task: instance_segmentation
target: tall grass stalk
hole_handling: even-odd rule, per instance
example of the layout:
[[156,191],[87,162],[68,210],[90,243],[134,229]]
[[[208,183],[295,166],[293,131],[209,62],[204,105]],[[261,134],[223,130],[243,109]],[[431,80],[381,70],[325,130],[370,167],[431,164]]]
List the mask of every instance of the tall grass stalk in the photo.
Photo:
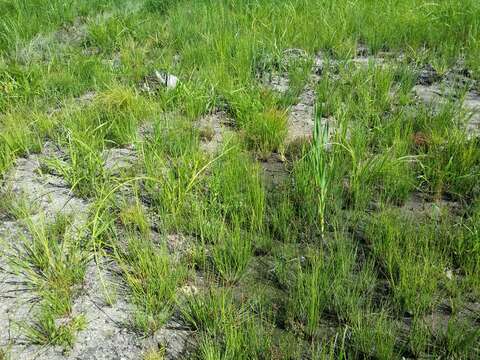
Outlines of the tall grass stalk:
[[327,210],[330,193],[333,177],[334,158],[333,153],[328,153],[327,149],[329,144],[329,129],[328,124],[324,125],[321,123],[321,119],[318,114],[315,119],[315,124],[312,148],[310,151],[309,156],[312,167],[314,179],[315,188],[317,192],[317,201],[318,199],[317,212],[318,220],[322,237],[325,235]]

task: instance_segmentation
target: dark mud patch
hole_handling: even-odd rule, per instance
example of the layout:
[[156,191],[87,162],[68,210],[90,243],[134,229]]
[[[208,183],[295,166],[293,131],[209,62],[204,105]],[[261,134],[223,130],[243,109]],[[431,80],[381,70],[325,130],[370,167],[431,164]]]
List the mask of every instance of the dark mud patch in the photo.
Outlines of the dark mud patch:
[[405,214],[410,216],[413,218],[426,217],[432,219],[438,219],[446,213],[461,216],[462,204],[447,198],[433,199],[421,193],[415,192],[408,198],[402,206],[401,209]]
[[263,179],[267,189],[272,190],[278,187],[287,182],[290,174],[288,170],[285,158],[279,154],[275,153],[268,157],[268,158],[258,161],[260,167]]

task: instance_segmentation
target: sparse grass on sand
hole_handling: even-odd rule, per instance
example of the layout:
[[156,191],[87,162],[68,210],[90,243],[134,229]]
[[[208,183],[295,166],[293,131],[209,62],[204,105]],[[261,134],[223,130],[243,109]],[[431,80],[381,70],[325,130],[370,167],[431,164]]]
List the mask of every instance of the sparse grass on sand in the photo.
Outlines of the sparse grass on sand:
[[[0,313],[0,332],[16,333],[9,344],[0,343],[0,360],[18,355],[16,339],[28,345],[63,348],[65,359],[90,323],[75,306],[85,284],[89,264],[98,267],[106,306],[113,306],[120,295],[128,305],[127,323],[112,323],[134,333],[140,343],[168,330],[172,318],[189,332],[187,359],[392,359],[413,358],[478,359],[480,355],[480,123],[480,53],[480,2],[476,0],[404,0],[398,1],[278,0],[99,0],[0,0],[0,239],[4,222],[24,229],[22,235],[1,243],[0,272],[14,274],[34,301],[29,317],[9,324]],[[41,163],[34,176],[38,183],[59,178],[67,194],[88,204],[87,213],[48,212],[55,200],[41,201],[47,194],[21,194],[10,180],[18,160],[35,154]],[[170,358],[169,344],[146,344],[141,352],[144,359]],[[201,131],[198,120],[211,114],[218,122]],[[173,74],[180,82],[170,87],[167,74]],[[421,91],[433,101],[421,101]],[[121,354],[130,360],[139,354]]]

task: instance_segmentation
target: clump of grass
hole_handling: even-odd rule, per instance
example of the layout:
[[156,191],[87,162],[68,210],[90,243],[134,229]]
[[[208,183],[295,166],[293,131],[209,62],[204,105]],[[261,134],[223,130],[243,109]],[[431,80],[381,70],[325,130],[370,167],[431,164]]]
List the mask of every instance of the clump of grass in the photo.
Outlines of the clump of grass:
[[[41,224],[27,223],[32,239],[25,239],[24,243],[17,249],[18,255],[11,261],[25,278],[29,287],[39,298],[39,304],[34,311],[36,319],[31,323],[22,324],[26,336],[30,341],[40,344],[56,344],[71,348],[77,331],[83,327],[84,321],[82,316],[72,316],[72,308],[75,294],[85,275],[87,257],[84,246],[78,238],[72,237],[73,226],[71,218],[58,215],[54,222]],[[58,319],[69,319],[64,323],[58,325]]]
[[[147,13],[139,11],[142,7],[132,4],[125,7],[118,7],[114,9],[107,15],[91,18],[87,20],[86,34],[83,40],[83,45],[88,47],[94,51],[109,55],[117,53],[122,50],[125,55],[125,50],[135,42],[134,40],[147,35],[148,32],[154,29],[149,27],[151,23],[144,23]],[[137,67],[141,64],[137,63]]]
[[436,252],[436,247],[432,240],[436,231],[435,227],[419,224],[411,224],[408,219],[402,218],[399,213],[386,211],[374,218],[366,228],[367,237],[378,263],[383,269],[393,291],[393,297],[399,309],[412,314],[421,314],[432,309],[436,301],[440,275],[445,267],[443,258],[440,253]]
[[337,235],[338,237],[323,251],[312,250],[303,257],[297,258],[290,261],[291,265],[286,267],[277,267],[279,278],[288,291],[290,298],[287,305],[287,315],[292,327],[300,327],[309,338],[316,338],[319,334],[321,319],[327,314],[334,314],[339,321],[352,323],[356,316],[367,310],[377,280],[372,273],[371,264],[366,264],[362,269],[355,270],[357,257],[355,249],[347,243],[341,235]]
[[[66,135],[68,160],[64,161],[58,158],[43,159],[43,166],[62,175],[69,184],[74,192],[83,197],[90,197],[94,196],[100,191],[106,180],[105,171],[103,167],[104,162],[101,155],[101,152],[98,147],[98,139],[94,133],[87,133],[71,132]],[[89,134],[86,138],[83,135]]]
[[0,178],[3,178],[7,171],[11,166],[13,164],[14,158],[14,153],[10,148],[5,142],[0,142]]
[[166,249],[155,247],[150,241],[134,238],[129,241],[127,249],[119,255],[119,262],[127,285],[130,290],[132,300],[136,306],[136,310],[133,321],[136,329],[143,333],[151,334],[160,328],[171,316],[176,297],[177,288],[185,277],[186,273],[181,264],[174,264],[168,255]]
[[204,176],[204,172],[210,167],[206,159],[198,150],[198,139],[189,122],[179,116],[174,116],[155,123],[152,139],[144,145],[142,152],[145,171],[148,178],[145,182],[147,193],[151,200],[166,219],[166,223],[173,227],[180,227],[185,221],[184,211],[188,208],[192,194]]
[[428,258],[426,259],[419,259],[411,261],[405,261],[400,267],[397,281],[393,284],[394,288],[394,300],[398,303],[399,307],[404,309],[409,313],[421,313],[433,308],[437,300],[438,282],[439,277],[438,273],[440,269],[437,262]]
[[59,139],[61,144],[63,144],[62,140],[72,134],[80,140],[89,145],[92,149],[101,150],[106,147],[122,146],[132,144],[137,138],[137,128],[139,123],[151,110],[151,104],[140,97],[134,89],[120,85],[111,85],[109,88],[101,92],[97,93],[92,101],[84,106],[74,104],[68,107],[59,116],[58,120],[61,125]]
[[201,333],[201,339],[197,354],[202,358],[210,358],[210,356],[232,359],[248,359],[268,356],[270,349],[270,341],[268,335],[268,330],[254,316],[249,314],[243,306],[236,305],[231,291],[223,289],[211,289],[204,293],[196,295],[187,299],[181,311],[186,322]]
[[44,345],[56,345],[61,346],[67,349],[73,347],[77,333],[85,328],[86,324],[85,318],[81,315],[66,320],[59,324],[59,321],[53,316],[49,309],[42,310],[38,320],[32,324],[27,324],[22,326],[27,340],[33,344]]
[[316,118],[314,135],[312,148],[309,154],[314,178],[314,183],[317,193],[318,191],[317,202],[317,214],[321,235],[324,236],[326,228],[326,220],[327,202],[329,201],[334,173],[333,173],[332,169],[335,159],[331,156],[329,157],[326,153],[326,148],[328,144],[328,140],[329,133],[328,126],[322,127],[320,120],[317,116]]
[[131,234],[139,233],[142,237],[146,238],[150,235],[150,231],[151,227],[149,221],[147,217],[146,211],[138,199],[133,203],[128,203],[121,207],[118,217],[123,227]]
[[151,349],[145,352],[142,359],[145,360],[161,360],[165,359],[165,349],[163,348],[159,349]]
[[328,307],[331,293],[330,284],[331,279],[329,278],[330,274],[327,269],[323,255],[314,255],[309,261],[310,265],[305,269],[302,268],[301,264],[297,265],[298,269],[295,275],[295,282],[293,289],[291,307],[291,311],[297,319],[305,324],[305,332],[310,336],[314,336],[318,328],[320,318]]
[[234,305],[232,295],[228,290],[216,289],[210,289],[206,293],[186,298],[185,305],[181,309],[184,320],[195,330],[202,330],[214,333],[220,330],[221,323],[217,320],[221,320],[223,316],[231,316],[234,311]]
[[96,101],[93,105],[93,115],[96,116],[95,122],[100,129],[100,132],[108,142],[108,145],[124,145],[133,143],[136,138],[137,127],[140,121],[148,112],[148,105],[135,91],[130,88],[121,86],[117,86],[97,95]]
[[478,240],[480,237],[480,206],[478,202],[474,205],[469,217],[463,221],[457,222],[447,219],[440,228],[444,236],[444,240],[441,244],[449,258],[451,266],[461,270],[464,275],[463,280],[467,288],[467,292],[472,294],[475,299],[480,293],[480,283],[478,275],[480,272],[480,249],[478,246]]
[[179,0],[147,0],[144,5],[146,10],[153,12],[158,12],[156,13],[164,14],[171,8],[178,3],[179,3]]
[[341,157],[337,157],[335,151],[331,152],[327,151],[326,147],[328,143],[328,128],[323,128],[317,120],[315,134],[315,139],[310,147],[305,149],[305,154],[295,165],[293,173],[294,183],[295,186],[292,199],[297,207],[297,211],[299,218],[309,226],[309,231],[314,234],[319,233],[323,237],[327,230],[330,214],[334,213],[336,209],[341,203],[341,198],[342,190],[339,177],[343,168],[339,166]]
[[301,56],[301,57],[292,59],[289,61],[288,68],[289,88],[287,92],[282,99],[282,103],[288,105],[294,105],[301,93],[305,88],[306,83],[309,81],[309,76],[311,75],[312,63],[310,56],[305,57]]
[[135,92],[127,88],[117,86],[99,94],[95,98],[93,104],[86,108],[73,107],[67,113],[62,115],[62,126],[57,137],[59,144],[66,148],[66,159],[53,158],[44,160],[44,165],[62,175],[78,195],[84,197],[93,197],[99,194],[107,181],[107,173],[104,167],[104,160],[102,153],[105,148],[122,145],[131,144],[135,141],[137,136],[136,132],[140,115],[145,112],[144,106]]
[[237,223],[231,231],[228,230],[219,232],[219,238],[214,241],[212,252],[212,259],[215,269],[222,278],[222,279],[228,283],[236,283],[244,274],[251,258],[253,251],[252,242],[250,237],[251,235],[242,231]]
[[17,110],[0,115],[0,176],[3,176],[13,163],[16,157],[26,156],[30,154],[40,152],[47,137],[52,135],[55,124],[55,119],[40,112],[27,113]]
[[2,126],[2,135],[1,137],[2,141],[11,151],[19,156],[25,155],[31,152],[39,152],[41,148],[41,139],[38,138],[39,134],[35,130],[33,124],[27,123],[22,115],[13,113],[3,116],[1,124]]
[[258,166],[251,161],[247,154],[240,151],[230,151],[215,163],[212,169],[212,175],[208,182],[210,193],[211,204],[217,207],[222,215],[227,221],[232,222],[235,218],[239,221],[241,227],[254,230],[260,230],[263,228],[265,216],[265,190],[260,175]]
[[435,343],[436,353],[447,358],[477,358],[480,354],[480,349],[479,345],[480,337],[480,329],[473,327],[473,329],[469,323],[460,319],[454,318],[448,321],[447,326],[436,335],[434,343]]
[[281,193],[270,197],[268,204],[268,220],[269,232],[273,238],[280,241],[287,242],[294,242],[298,237],[300,232],[299,227],[300,227],[295,208],[291,193],[285,193]]
[[262,156],[267,156],[272,152],[281,150],[287,134],[287,115],[285,111],[271,108],[264,111],[256,116],[247,123],[245,131],[249,146],[257,151]]
[[352,337],[352,345],[354,354],[359,357],[374,357],[380,359],[391,359],[395,357],[396,335],[396,330],[395,325],[385,312],[378,314],[363,315],[357,320],[353,326]]
[[414,356],[419,357],[427,353],[428,349],[431,345],[432,335],[432,330],[425,322],[418,318],[414,318],[412,322],[408,336],[408,349]]
[[43,290],[48,289],[61,292],[63,295],[70,294],[67,297],[63,296],[59,300],[71,303],[73,292],[73,286],[80,283],[83,279],[85,272],[85,255],[83,245],[81,239],[75,238],[71,232],[73,224],[71,218],[59,215],[53,223],[37,225],[32,223],[27,223],[32,237],[31,241],[25,240],[22,247],[18,249],[19,255],[15,261],[15,264],[20,267],[30,283],[34,288]]
[[479,189],[475,180],[480,172],[480,153],[477,139],[467,140],[463,132],[454,129],[446,138],[438,137],[434,136],[431,140],[427,151],[421,160],[421,163],[423,172],[422,176],[429,190],[435,197],[440,198],[446,193],[456,198],[461,199],[469,200],[477,196]]
[[0,216],[12,219],[16,219],[18,220],[28,218],[32,214],[36,212],[36,204],[31,204],[23,193],[22,195],[15,194],[11,189],[7,188],[0,192]]
[[[332,141],[334,145],[332,151],[336,154],[337,160],[335,168],[338,177],[343,177],[344,186],[339,198],[347,205],[358,210],[369,206],[373,202],[402,203],[414,188],[418,181],[415,177],[413,164],[416,158],[410,154],[411,143],[409,143],[413,130],[412,119],[397,106],[393,94],[407,98],[404,102],[409,102],[410,87],[398,88],[395,83],[395,69],[382,69],[371,66],[365,69],[345,65],[340,67],[340,76],[334,76],[327,72],[318,85],[318,103],[323,105],[317,109],[317,116],[334,118],[335,130]],[[401,75],[402,79],[408,80],[407,75]],[[333,88],[333,95],[329,92]]]
[[322,360],[332,360],[336,359],[343,360],[348,359],[349,354],[346,349],[346,341],[348,327],[343,330],[343,333],[337,332],[334,338],[327,340],[317,344],[312,344],[311,349],[312,358]]

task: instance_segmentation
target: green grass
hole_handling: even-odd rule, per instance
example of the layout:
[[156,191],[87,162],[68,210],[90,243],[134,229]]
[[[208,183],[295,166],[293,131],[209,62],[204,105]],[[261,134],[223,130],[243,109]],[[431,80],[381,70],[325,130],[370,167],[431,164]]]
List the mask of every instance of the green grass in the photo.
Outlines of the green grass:
[[[25,339],[34,344],[72,347],[86,325],[84,315],[72,312],[90,260],[108,259],[113,268],[114,285],[103,279],[107,305],[115,306],[115,297],[124,296],[131,306],[129,327],[140,337],[154,336],[173,318],[181,317],[192,333],[192,357],[200,359],[315,359],[478,358],[478,314],[468,310],[480,297],[480,196],[479,189],[480,155],[479,138],[464,130],[468,117],[459,102],[471,88],[480,91],[480,4],[474,0],[335,1],[331,0],[241,0],[122,1],[0,0],[0,179],[8,179],[17,159],[36,154],[41,164],[40,182],[53,176],[64,179],[73,195],[89,203],[84,229],[73,230],[75,214],[42,218],[41,211],[28,201],[37,194],[16,194],[5,184],[0,191],[0,221],[19,222],[28,234],[7,248],[10,262],[36,299],[31,321],[20,325]],[[431,106],[416,99],[413,89],[426,65],[447,78],[441,86],[451,91],[446,101]],[[301,140],[291,143],[292,107],[300,102],[305,88],[314,91],[312,127]],[[226,114],[230,121],[215,154],[205,153],[200,145],[213,135],[198,130],[198,119],[210,113]],[[157,70],[178,76],[179,84],[174,90],[159,86],[150,93],[141,89]],[[132,154],[132,164],[116,173],[105,168],[107,152],[119,148]],[[268,81],[281,77],[290,85],[283,94],[269,87]],[[145,354],[145,358],[163,358],[169,351],[161,344]],[[357,49],[371,58],[366,65],[355,64]],[[268,177],[272,167],[282,180],[272,187]],[[59,148],[58,153],[44,154],[46,142]],[[322,58],[324,66],[312,77],[312,67]],[[469,76],[458,82],[447,80],[453,76]]]
[[[13,266],[24,276],[26,285],[38,297],[39,301],[34,308],[34,318],[32,322],[21,323],[20,327],[25,330],[25,335],[32,343],[44,345],[50,344],[59,345],[68,348],[74,346],[75,334],[86,325],[82,315],[73,315],[73,303],[78,291],[78,287],[83,281],[85,276],[87,256],[84,245],[81,238],[74,237],[72,233],[74,230],[71,218],[59,216],[51,223],[45,223],[35,224],[27,219],[27,226],[29,230],[30,236],[24,239],[20,246],[13,248],[17,255],[11,260]],[[56,322],[61,319],[60,323]]]
[[180,284],[185,275],[184,269],[180,266],[172,262],[165,249],[158,249],[148,242],[137,239],[131,239],[124,254],[120,254],[119,264],[122,268],[126,284],[130,290],[133,303],[137,305],[137,310],[133,315],[133,323],[136,329],[144,333],[153,333],[161,327],[168,320],[171,315],[176,296],[176,289]]
[[25,334],[26,339],[33,344],[44,345],[58,345],[68,349],[74,346],[76,338],[76,333],[84,329],[86,325],[84,317],[80,315],[80,316],[69,319],[63,324],[57,324],[50,308],[41,309],[38,320],[34,324],[21,325]]
[[253,253],[252,240],[248,237],[252,236],[247,233],[242,233],[238,225],[234,225],[234,229],[230,231],[228,230],[220,231],[218,234],[218,240],[215,241],[212,251],[212,260],[214,268],[224,281],[228,283],[235,283],[243,276],[245,272]]
[[284,111],[273,109],[269,109],[257,115],[252,119],[250,119],[245,127],[247,142],[251,144],[251,147],[257,150],[261,156],[268,156],[273,151],[281,151],[287,132],[287,115]]
[[200,358],[211,359],[221,358],[228,359],[242,359],[257,358],[263,356],[268,357],[270,342],[267,329],[262,326],[261,318],[257,319],[240,306],[236,305],[230,290],[210,289],[205,293],[187,299],[182,312],[185,321],[201,332],[202,336],[197,353]]

